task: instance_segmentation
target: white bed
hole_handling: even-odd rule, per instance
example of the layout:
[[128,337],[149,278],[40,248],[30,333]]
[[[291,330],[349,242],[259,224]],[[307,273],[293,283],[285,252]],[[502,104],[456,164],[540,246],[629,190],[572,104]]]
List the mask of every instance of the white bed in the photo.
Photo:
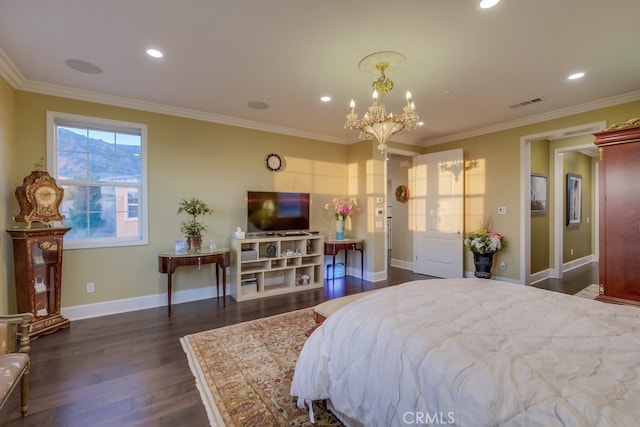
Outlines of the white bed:
[[372,293],[338,310],[313,332],[305,344],[296,365],[291,392],[302,406],[306,401],[329,399],[339,416],[367,426],[388,426],[438,424],[469,426],[511,425],[516,426],[635,426],[640,418],[640,308],[613,305],[539,289],[484,279],[433,279],[405,283]]

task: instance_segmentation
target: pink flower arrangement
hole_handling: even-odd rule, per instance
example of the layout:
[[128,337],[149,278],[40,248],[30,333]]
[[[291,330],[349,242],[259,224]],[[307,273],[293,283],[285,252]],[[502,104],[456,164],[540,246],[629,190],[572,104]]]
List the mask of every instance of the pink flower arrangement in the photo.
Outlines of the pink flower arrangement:
[[464,244],[469,250],[483,254],[488,253],[494,253],[503,249],[505,245],[504,237],[499,233],[489,231],[485,228],[481,228],[465,235]]
[[353,213],[359,211],[356,200],[345,197],[340,198],[333,198],[332,204],[327,204],[324,209],[330,209],[333,205],[334,215],[336,220],[344,220]]

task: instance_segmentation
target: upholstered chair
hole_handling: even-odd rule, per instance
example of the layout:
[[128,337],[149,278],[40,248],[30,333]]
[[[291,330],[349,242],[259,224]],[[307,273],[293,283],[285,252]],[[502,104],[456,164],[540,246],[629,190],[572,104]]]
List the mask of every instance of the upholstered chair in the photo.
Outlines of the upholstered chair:
[[0,409],[5,404],[16,385],[21,382],[21,405],[22,415],[24,416],[28,409],[28,382],[30,363],[30,358],[28,354],[29,348],[29,338],[30,326],[34,316],[30,313],[10,315],[0,315]]

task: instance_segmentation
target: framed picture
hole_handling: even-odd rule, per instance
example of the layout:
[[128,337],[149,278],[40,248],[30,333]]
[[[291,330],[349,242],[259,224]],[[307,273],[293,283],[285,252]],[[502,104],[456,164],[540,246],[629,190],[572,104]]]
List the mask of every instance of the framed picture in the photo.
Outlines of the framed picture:
[[531,176],[531,214],[537,214],[546,213],[547,209],[547,183],[548,179],[546,175],[542,174],[532,173]]
[[566,190],[567,200],[566,205],[567,225],[575,225],[581,223],[582,184],[582,176],[568,172],[567,177],[567,186]]

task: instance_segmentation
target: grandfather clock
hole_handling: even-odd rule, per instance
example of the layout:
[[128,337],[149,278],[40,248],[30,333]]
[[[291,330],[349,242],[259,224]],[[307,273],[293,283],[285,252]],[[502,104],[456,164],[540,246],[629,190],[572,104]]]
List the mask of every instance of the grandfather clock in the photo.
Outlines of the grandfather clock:
[[18,312],[31,312],[34,316],[30,337],[35,337],[69,327],[71,322],[60,314],[60,308],[62,273],[63,236],[71,227],[22,227],[7,230],[13,240],[13,247],[17,308]]
[[34,316],[30,337],[35,337],[69,327],[71,322],[60,314],[62,275],[63,236],[72,228],[63,225],[57,226],[51,225],[56,221],[62,221],[65,217],[59,213],[64,191],[46,171],[36,170],[23,179],[23,184],[17,187],[15,193],[20,209],[19,214],[14,217],[14,221],[26,223],[7,229],[13,240],[13,249],[17,306],[18,312],[31,312]]

